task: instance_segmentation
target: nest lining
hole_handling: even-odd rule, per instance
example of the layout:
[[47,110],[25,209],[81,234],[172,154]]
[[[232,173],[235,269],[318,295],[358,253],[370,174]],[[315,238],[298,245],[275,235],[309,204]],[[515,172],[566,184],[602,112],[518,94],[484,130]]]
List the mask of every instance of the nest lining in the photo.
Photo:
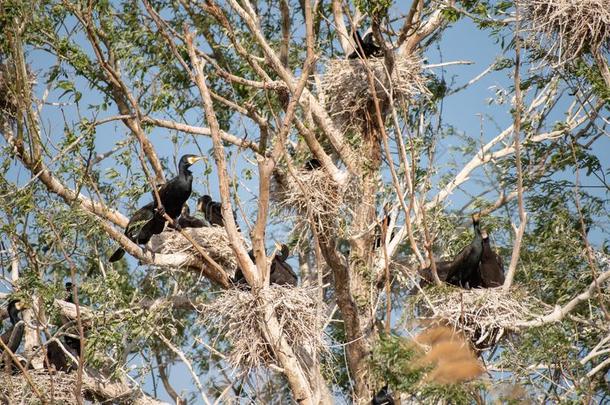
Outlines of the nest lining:
[[548,56],[555,60],[555,65],[560,66],[577,58],[585,51],[597,52],[599,50],[610,50],[610,0],[518,0],[518,4],[522,11],[521,19],[524,24],[525,29],[536,43],[540,43]]
[[[224,268],[228,275],[233,276],[237,268],[237,262],[230,244],[226,231],[223,227],[211,226],[213,227],[191,228],[185,228],[183,231],[188,234],[208,253],[211,258]],[[167,230],[158,235],[154,235],[151,239],[151,248],[154,253],[164,254],[187,253],[203,261],[203,259],[192,244],[183,236],[177,231],[171,230]]]
[[500,288],[475,289],[467,290],[443,286],[425,289],[422,293],[417,295],[417,302],[423,313],[422,319],[439,320],[450,325],[457,330],[463,331],[471,340],[477,348],[482,349],[496,344],[503,335],[505,331],[513,329],[517,322],[535,319],[542,314],[541,305],[532,297],[521,291],[513,289],[507,292]]
[[373,99],[368,77],[368,67],[372,71],[375,81],[375,90],[380,102],[388,100],[391,93],[394,102],[409,102],[422,95],[427,97],[430,93],[425,84],[425,80],[421,74],[421,59],[416,56],[406,57],[396,57],[393,70],[388,81],[388,73],[383,58],[371,59],[364,61],[358,59],[346,60],[341,59],[329,60],[326,71],[321,80],[321,91],[324,95],[326,109],[337,127],[344,132],[350,130],[360,131],[365,123],[367,109],[371,104]]
[[[52,374],[45,370],[27,370],[31,377],[39,392],[43,394],[47,400],[52,399],[52,403],[63,404],[78,404],[77,400],[74,395],[76,373],[66,373],[58,371]],[[9,403],[32,404],[38,404],[40,401],[27,381],[21,373],[14,375],[8,374],[2,370],[0,377],[0,400],[4,395],[9,399]],[[83,391],[82,397],[84,397]]]
[[272,305],[283,335],[291,347],[296,350],[307,348],[309,352],[320,354],[328,352],[328,345],[323,338],[321,329],[327,312],[325,305],[318,302],[315,289],[308,287],[293,287],[273,285],[254,293],[238,289],[227,289],[213,301],[201,308],[201,322],[209,327],[215,328],[226,337],[231,346],[227,352],[227,360],[233,367],[248,370],[264,365],[277,363],[273,350],[265,337],[264,326],[261,321],[264,317],[265,301]]

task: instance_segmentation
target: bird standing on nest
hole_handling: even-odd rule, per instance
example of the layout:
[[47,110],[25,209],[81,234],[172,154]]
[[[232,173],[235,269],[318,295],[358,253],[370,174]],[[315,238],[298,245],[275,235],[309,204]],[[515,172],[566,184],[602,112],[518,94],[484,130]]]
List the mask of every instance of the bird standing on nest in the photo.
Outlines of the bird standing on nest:
[[[222,206],[220,202],[213,201],[209,195],[205,195],[198,199],[197,206],[198,211],[203,213],[207,221],[213,226],[213,225],[224,227],[224,221],[222,211]],[[237,226],[237,230],[240,230],[237,224],[237,217],[235,212],[233,212],[234,220]]]
[[[179,228],[200,228],[205,227],[210,225],[207,220],[199,218],[195,216],[190,216],[190,210],[189,205],[185,204],[182,209],[181,214],[177,221]],[[176,228],[173,225],[172,228]]]
[[[159,234],[163,231],[166,221],[164,213],[174,220],[180,215],[183,206],[190,196],[192,189],[192,183],[193,177],[189,167],[204,157],[188,154],[182,156],[179,162],[179,166],[178,175],[157,189],[161,206],[158,205],[156,198],[150,203],[139,209],[130,219],[125,231],[125,235],[134,242],[140,244],[146,244],[154,234]],[[125,252],[121,246],[114,253],[108,261],[115,262],[122,258]]]
[[474,273],[469,283],[472,288],[482,287],[483,288],[492,288],[502,286],[505,280],[503,262],[501,257],[491,248],[490,243],[489,236],[485,230],[481,231],[482,237],[482,252],[480,261],[478,271]]
[[[19,347],[23,336],[25,324],[19,317],[19,312],[25,308],[24,304],[19,300],[12,300],[8,302],[7,310],[11,326],[2,334],[0,338],[2,341],[8,348],[11,352],[15,353]],[[0,348],[0,354],[4,351],[2,346]]]
[[298,281],[298,277],[291,267],[286,261],[290,253],[287,245],[283,244],[276,244],[276,246],[280,251],[280,255],[276,254],[272,262],[270,270],[270,284],[297,286]]
[[[483,240],[480,227],[480,214],[473,214],[472,218],[474,233],[474,237],[470,244],[463,248],[455,257],[451,262],[447,261],[435,262],[439,279],[453,285],[465,287],[471,279],[472,275],[477,273],[483,249]],[[423,277],[422,286],[427,284],[433,282],[431,267],[429,267],[420,271],[420,275]]]
[[373,57],[375,58],[383,56],[383,49],[374,42],[374,38],[372,32],[367,33],[363,39],[357,30],[354,30],[353,37],[355,44],[355,49],[348,57],[348,59],[357,59],[359,58],[364,59]]

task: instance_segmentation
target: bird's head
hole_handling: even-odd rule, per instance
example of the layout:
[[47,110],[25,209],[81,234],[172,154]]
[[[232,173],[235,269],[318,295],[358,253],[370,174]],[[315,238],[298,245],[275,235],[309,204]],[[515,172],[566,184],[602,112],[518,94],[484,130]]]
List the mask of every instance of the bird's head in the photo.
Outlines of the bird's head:
[[284,244],[278,243],[280,242],[275,242],[275,246],[276,248],[280,253],[279,257],[283,260],[287,259],[290,253],[290,250],[288,246]]
[[472,214],[472,219],[473,225],[478,225],[480,221],[481,216],[480,213],[476,213]]
[[205,195],[201,197],[200,197],[197,202],[197,210],[201,212],[203,212],[207,204],[209,204],[212,200],[212,199],[209,195]]
[[199,156],[191,154],[186,154],[181,157],[179,164],[180,166],[189,167],[198,161],[203,159],[203,156]]
[[11,308],[13,308],[18,311],[21,311],[27,308],[26,303],[23,301],[18,299],[14,299],[10,301],[9,300],[8,307],[9,313],[11,310]]

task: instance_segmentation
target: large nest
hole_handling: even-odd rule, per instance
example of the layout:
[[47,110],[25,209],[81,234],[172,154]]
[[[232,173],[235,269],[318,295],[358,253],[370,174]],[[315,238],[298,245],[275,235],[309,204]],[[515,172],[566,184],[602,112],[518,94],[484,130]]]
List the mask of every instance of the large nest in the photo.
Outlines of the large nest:
[[328,229],[334,222],[337,213],[343,202],[343,194],[340,186],[336,183],[321,169],[314,170],[296,170],[295,177],[276,170],[272,184],[271,196],[279,208],[287,213],[295,216],[295,227],[300,227],[314,220],[317,230]]
[[610,49],[610,0],[519,0],[517,4],[521,7],[522,18],[525,28],[533,37],[535,43],[540,43],[546,53],[554,62],[557,67],[578,58],[584,52],[596,52]]
[[512,289],[507,292],[500,288],[477,289],[465,290],[446,286],[423,289],[416,297],[421,319],[431,320],[450,325],[456,329],[464,332],[478,349],[484,349],[496,344],[507,330],[512,330],[518,322],[527,321],[538,317],[543,313],[539,302],[518,289]]
[[295,351],[305,350],[312,354],[320,354],[328,351],[328,347],[322,335],[322,327],[328,309],[316,299],[316,292],[314,288],[272,285],[255,293],[239,289],[228,289],[201,309],[201,322],[211,328],[216,328],[219,334],[223,334],[230,344],[226,358],[233,367],[248,370],[277,362],[274,352],[266,337],[266,329],[263,324],[266,303],[272,306],[279,323],[281,331],[287,342]]
[[382,105],[392,97],[394,102],[410,102],[422,95],[427,97],[430,93],[425,84],[425,80],[421,73],[421,59],[415,56],[407,57],[396,57],[392,72],[389,75],[383,58],[363,60],[357,59],[333,59],[328,62],[326,71],[321,80],[321,91],[324,95],[326,108],[336,126],[342,131],[354,130],[361,131],[366,119],[367,112],[373,104],[373,96],[369,83],[368,74],[369,68],[373,74],[375,85],[375,91],[379,100]]
[[[192,228],[185,228],[184,232],[191,236],[210,257],[222,267],[230,276],[234,275],[237,268],[237,262],[226,233],[225,228],[213,226],[212,227]],[[158,235],[154,235],[151,239],[151,248],[154,253],[165,254],[186,253],[203,261],[204,260],[189,240],[188,240],[177,231],[169,230]]]
[[[51,403],[64,404],[77,404],[78,402],[74,394],[76,373],[55,372],[52,374],[45,370],[27,370],[38,392],[43,395],[47,400],[52,399]],[[8,374],[3,371],[0,374],[0,400],[7,400],[11,404],[39,404],[41,401],[28,382],[21,373],[14,375]]]

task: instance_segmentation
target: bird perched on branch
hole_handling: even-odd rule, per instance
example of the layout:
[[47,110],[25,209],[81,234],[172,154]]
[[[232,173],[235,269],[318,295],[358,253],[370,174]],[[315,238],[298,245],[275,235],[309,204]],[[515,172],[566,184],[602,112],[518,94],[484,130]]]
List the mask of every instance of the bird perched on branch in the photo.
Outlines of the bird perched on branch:
[[353,34],[353,38],[355,43],[355,49],[350,55],[349,53],[348,59],[355,59],[360,58],[364,59],[372,57],[383,57],[383,49],[375,43],[374,38],[372,32],[367,33],[363,39],[357,30],[354,30]]
[[[25,305],[19,300],[10,300],[7,307],[9,318],[11,325],[0,337],[5,346],[12,352],[15,353],[20,345],[23,337],[25,324],[19,317],[19,312],[25,308]],[[0,348],[0,353],[4,353],[4,346]]]
[[[154,197],[153,202],[147,204],[134,213],[130,219],[125,231],[125,235],[134,242],[140,244],[146,244],[154,234],[159,234],[163,231],[166,220],[163,214],[166,214],[174,220],[180,215],[183,206],[190,196],[192,189],[192,183],[193,177],[189,167],[204,157],[188,154],[182,156],[179,162],[179,166],[178,175],[166,183],[158,187],[157,191],[161,205],[159,206],[156,196]],[[113,262],[117,261],[122,258],[125,252],[121,246],[114,253],[109,260]]]
[[[472,276],[478,272],[480,262],[483,249],[483,240],[480,227],[480,214],[473,214],[472,218],[474,233],[474,237],[469,245],[465,247],[456,255],[452,261],[447,261],[435,262],[439,279],[450,284],[463,287],[467,286]],[[420,274],[423,279],[421,285],[426,285],[433,282],[431,266],[420,271]]]
[[[224,221],[222,211],[222,204],[219,202],[213,201],[209,195],[204,195],[198,199],[197,206],[197,210],[203,213],[207,221],[213,226],[213,225],[224,227]],[[237,224],[237,219],[236,213],[233,211],[234,220],[236,224]],[[237,229],[239,230],[239,226],[237,225]]]

